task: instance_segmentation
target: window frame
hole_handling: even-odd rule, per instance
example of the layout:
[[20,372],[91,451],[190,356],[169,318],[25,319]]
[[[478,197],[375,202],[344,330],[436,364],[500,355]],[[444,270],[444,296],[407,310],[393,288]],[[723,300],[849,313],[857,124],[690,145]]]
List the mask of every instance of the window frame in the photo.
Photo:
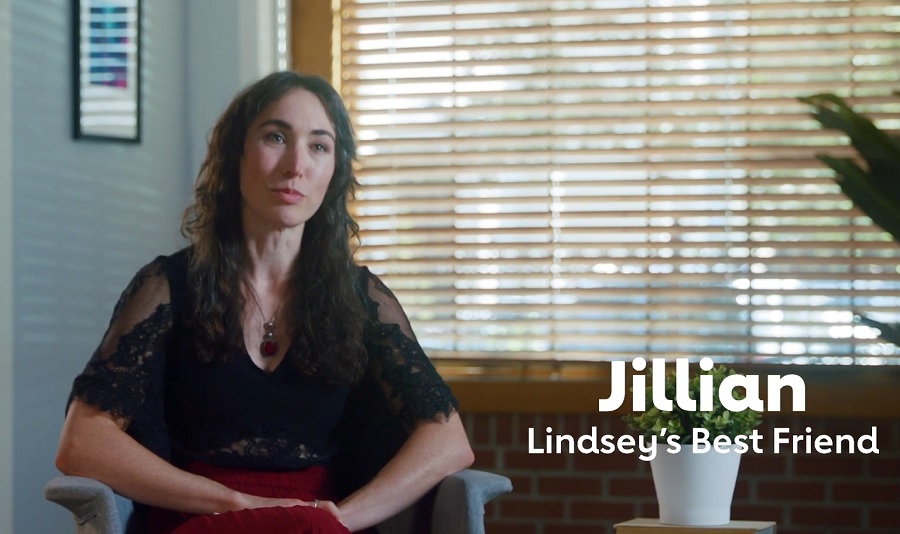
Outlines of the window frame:
[[[485,373],[481,370],[459,371],[467,363],[439,360],[435,364],[453,386],[463,410],[484,413],[526,412],[533,413],[593,413],[597,399],[609,391],[609,377],[601,371],[588,377],[565,372],[566,364],[557,364],[532,375],[512,366]],[[900,384],[900,368],[853,366],[790,366],[755,364],[735,364],[739,373],[760,375],[796,373],[801,375],[807,383],[807,414],[855,417],[900,417],[900,396],[892,395]],[[332,76],[338,61],[333,52],[341,46],[333,40],[334,32],[340,32],[340,15],[331,10],[340,0],[292,0],[291,45],[293,68],[306,72],[313,72],[331,80],[339,90],[341,81]],[[297,39],[303,28],[316,28],[319,35],[328,34],[327,47],[320,38],[316,47]]]

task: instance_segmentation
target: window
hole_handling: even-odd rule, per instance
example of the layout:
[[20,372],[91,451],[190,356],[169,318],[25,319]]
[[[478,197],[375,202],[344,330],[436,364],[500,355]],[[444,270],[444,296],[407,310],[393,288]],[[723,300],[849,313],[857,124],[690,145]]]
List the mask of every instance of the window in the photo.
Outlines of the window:
[[277,70],[284,70],[288,68],[288,42],[289,38],[288,33],[288,29],[289,7],[286,0],[276,0],[275,5],[275,26],[276,30],[275,43]]
[[900,129],[900,98],[890,96],[900,85],[900,6],[891,0],[777,2],[753,0],[405,0],[341,1],[338,80],[359,137],[361,191],[355,208],[363,239],[358,259],[384,278],[404,304],[422,344],[433,358],[461,359],[582,361],[639,356],[711,356],[720,361],[883,364],[900,363],[898,348],[878,341],[873,330],[852,323],[855,310],[884,321],[900,321],[900,248],[844,197],[814,153],[849,154],[844,138],[820,128],[797,97],[823,92],[839,93],[886,128]]

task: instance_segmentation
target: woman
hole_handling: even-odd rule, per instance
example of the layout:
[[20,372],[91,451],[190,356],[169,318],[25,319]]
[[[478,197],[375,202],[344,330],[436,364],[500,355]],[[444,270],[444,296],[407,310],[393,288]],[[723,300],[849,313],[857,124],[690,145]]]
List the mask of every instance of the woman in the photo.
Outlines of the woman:
[[[73,387],[56,462],[62,473],[96,478],[134,501],[150,506],[146,520],[151,532],[345,532],[370,528],[411,504],[442,478],[471,464],[473,457],[452,396],[423,353],[398,302],[378,278],[353,263],[350,241],[357,228],[345,205],[355,186],[352,166],[356,148],[348,115],[337,93],[323,79],[281,71],[263,79],[238,94],[213,128],[206,158],[199,173],[194,204],[186,211],[182,229],[192,245],[172,256],[160,257],[140,270],[121,297],[102,342]],[[373,474],[361,487],[349,478]]]

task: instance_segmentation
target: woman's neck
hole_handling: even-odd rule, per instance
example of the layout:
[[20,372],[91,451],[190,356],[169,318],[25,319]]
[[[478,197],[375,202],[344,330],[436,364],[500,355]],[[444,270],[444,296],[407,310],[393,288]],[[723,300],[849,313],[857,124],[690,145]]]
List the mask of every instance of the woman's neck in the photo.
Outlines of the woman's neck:
[[280,230],[245,228],[247,253],[249,262],[247,275],[249,280],[260,294],[276,292],[283,295],[282,289],[286,284],[290,274],[291,267],[300,250],[303,226],[296,228],[288,228]]

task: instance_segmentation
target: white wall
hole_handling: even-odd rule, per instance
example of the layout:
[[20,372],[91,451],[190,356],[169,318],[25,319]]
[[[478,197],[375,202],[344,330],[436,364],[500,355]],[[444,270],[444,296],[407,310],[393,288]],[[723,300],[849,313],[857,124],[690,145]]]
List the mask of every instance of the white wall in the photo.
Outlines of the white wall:
[[12,0],[13,176],[14,383],[14,531],[20,534],[72,531],[71,519],[64,510],[43,500],[41,487],[56,474],[53,462],[66,400],[72,381],[97,346],[113,306],[132,274],[158,254],[173,251],[179,246],[178,224],[188,189],[188,175],[185,86],[185,8],[180,0],[143,2],[142,143],[134,144],[72,140],[70,2],[63,0]]
[[190,127],[190,166],[196,172],[206,152],[206,142],[212,125],[238,90],[275,69],[276,56],[261,49],[267,46],[275,46],[274,28],[269,22],[275,13],[274,0],[261,0],[254,2],[239,0],[191,0],[187,5],[187,17],[190,22],[190,29],[187,33],[190,69],[187,74],[188,100],[191,104],[188,109],[188,123]]
[[12,208],[13,199],[11,150],[12,138],[11,99],[11,62],[10,53],[11,11],[10,0],[0,0],[0,532],[13,532],[13,482],[11,474],[13,469],[13,393],[12,389],[13,367],[13,340],[12,336],[13,296],[13,266],[12,253],[13,249]]
[[134,272],[157,255],[172,252],[184,244],[177,230],[201,158],[210,126],[236,91],[272,67],[259,61],[260,23],[256,2],[240,0],[155,0],[142,2],[142,140],[140,144],[72,140],[70,4],[69,0],[0,0],[0,534],[70,532],[73,524],[67,512],[42,500],[42,486],[56,474],[53,462],[66,399],[73,380],[96,347],[106,327],[114,303]]

